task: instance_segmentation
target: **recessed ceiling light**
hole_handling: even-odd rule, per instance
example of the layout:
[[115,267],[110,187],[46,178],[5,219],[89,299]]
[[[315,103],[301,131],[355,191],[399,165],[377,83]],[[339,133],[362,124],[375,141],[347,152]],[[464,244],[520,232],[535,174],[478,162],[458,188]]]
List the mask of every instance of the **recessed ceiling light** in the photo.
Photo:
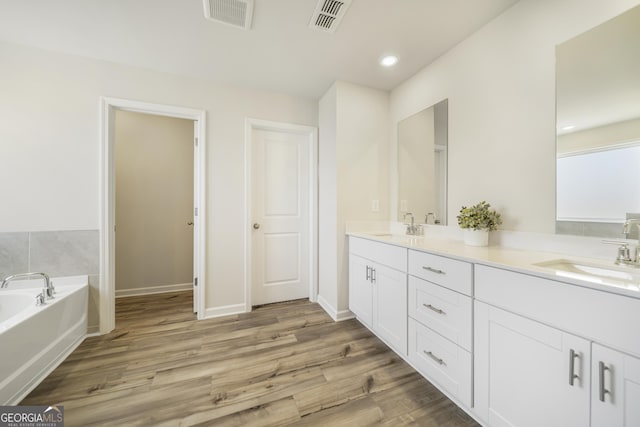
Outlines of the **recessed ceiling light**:
[[391,67],[398,63],[398,59],[396,56],[392,55],[388,55],[383,57],[380,61],[380,65],[384,66],[385,67]]

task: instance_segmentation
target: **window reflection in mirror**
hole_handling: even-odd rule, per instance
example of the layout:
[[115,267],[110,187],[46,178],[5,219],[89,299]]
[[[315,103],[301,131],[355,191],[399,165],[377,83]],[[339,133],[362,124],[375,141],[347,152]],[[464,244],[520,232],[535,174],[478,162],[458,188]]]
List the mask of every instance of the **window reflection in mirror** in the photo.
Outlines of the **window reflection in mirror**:
[[398,128],[398,217],[401,221],[406,213],[412,213],[418,223],[446,224],[447,186],[448,109],[448,100],[444,100],[399,122]]
[[[556,233],[618,238],[623,237],[622,225],[627,218],[640,218],[640,43],[640,5],[558,46],[556,51],[557,131],[557,202]],[[629,238],[638,238],[636,229]]]

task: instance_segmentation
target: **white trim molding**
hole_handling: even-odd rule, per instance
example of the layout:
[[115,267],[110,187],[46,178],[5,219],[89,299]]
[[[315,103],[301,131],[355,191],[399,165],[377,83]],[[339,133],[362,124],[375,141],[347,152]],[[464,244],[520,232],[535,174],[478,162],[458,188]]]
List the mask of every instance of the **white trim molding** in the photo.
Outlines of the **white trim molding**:
[[244,222],[245,226],[244,237],[245,241],[244,262],[244,306],[245,312],[250,312],[252,308],[251,293],[252,286],[251,267],[251,227],[252,223],[251,216],[251,147],[254,130],[266,130],[305,135],[307,136],[310,150],[309,163],[309,192],[310,196],[309,207],[310,217],[309,226],[310,230],[309,249],[309,301],[316,302],[318,292],[318,129],[312,126],[284,123],[250,118],[246,118],[245,123],[245,172],[244,176],[245,184],[244,194],[245,204],[245,213]]
[[193,295],[198,300],[198,320],[205,317],[206,261],[206,111],[202,110],[123,99],[106,97],[100,97],[100,150],[100,247],[99,330],[101,334],[106,334],[115,328],[115,182],[114,118],[116,110],[120,110],[192,120],[198,123],[198,134],[193,136],[198,137],[198,164],[200,172],[197,183],[198,193],[198,217],[200,221],[196,240],[199,250],[198,255],[200,260],[196,274],[198,278],[197,295]]
[[245,312],[245,304],[236,304],[230,305],[217,307],[207,308],[204,314],[206,319],[220,317],[229,315],[240,314]]
[[193,283],[189,282],[189,283],[176,284],[153,286],[145,287],[141,288],[121,289],[116,289],[115,293],[115,297],[118,298],[133,296],[138,296],[156,294],[174,292],[185,291],[189,291],[193,289]]
[[317,300],[318,303],[333,320],[337,322],[352,319],[356,317],[350,310],[341,310],[339,311],[332,306],[327,300],[320,295],[318,295]]

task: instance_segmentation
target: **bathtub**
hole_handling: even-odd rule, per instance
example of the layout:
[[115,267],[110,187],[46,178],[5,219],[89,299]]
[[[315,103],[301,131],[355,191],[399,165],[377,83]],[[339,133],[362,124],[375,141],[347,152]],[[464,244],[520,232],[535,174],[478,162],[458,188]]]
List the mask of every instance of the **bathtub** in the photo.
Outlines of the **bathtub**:
[[[41,279],[17,281],[10,282],[9,287],[0,291],[0,405],[16,405],[64,360],[86,337],[87,326],[88,276],[52,278],[56,291],[55,298],[48,300],[46,305],[36,307],[36,296],[42,291],[43,283]],[[42,402],[43,406],[51,402]]]

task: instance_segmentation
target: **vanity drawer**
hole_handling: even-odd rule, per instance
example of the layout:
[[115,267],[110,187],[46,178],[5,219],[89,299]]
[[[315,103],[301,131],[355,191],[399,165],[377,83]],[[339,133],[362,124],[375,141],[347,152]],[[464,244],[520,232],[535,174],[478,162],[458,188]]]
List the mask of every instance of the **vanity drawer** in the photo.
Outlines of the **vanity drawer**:
[[349,237],[349,253],[351,253],[397,270],[407,272],[407,249],[393,245],[355,237]]
[[443,287],[409,275],[409,296],[408,301],[409,316],[469,351],[471,351],[472,335],[472,303],[471,298]]
[[408,326],[409,334],[409,359],[417,370],[429,380],[435,382],[458,399],[468,407],[472,407],[472,359],[470,353],[442,337],[410,317]]
[[473,267],[471,263],[456,260],[423,252],[413,250],[409,250],[408,263],[408,270],[409,274],[429,281],[466,295],[472,296],[472,285]]

